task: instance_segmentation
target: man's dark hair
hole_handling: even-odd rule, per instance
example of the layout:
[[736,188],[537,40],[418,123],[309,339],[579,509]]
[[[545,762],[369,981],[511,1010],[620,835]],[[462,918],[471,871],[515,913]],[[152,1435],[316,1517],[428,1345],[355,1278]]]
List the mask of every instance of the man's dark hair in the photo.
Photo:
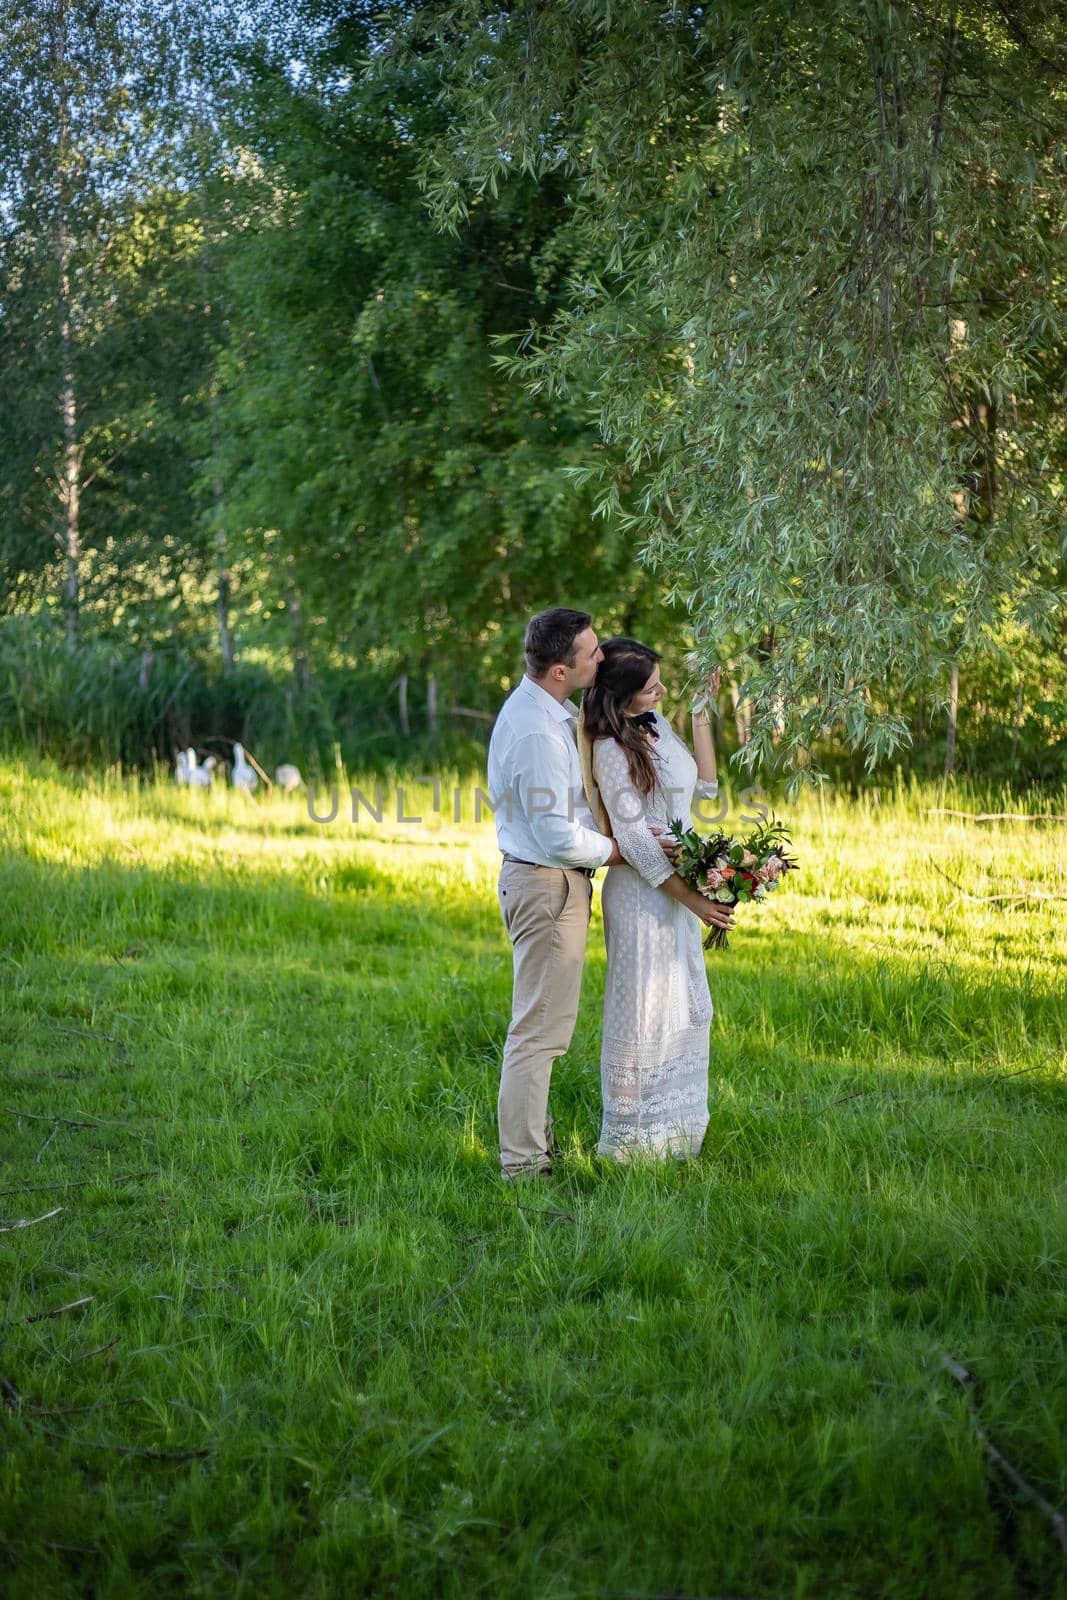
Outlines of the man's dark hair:
[[528,623],[523,643],[528,673],[535,678],[542,678],[553,664],[574,665],[575,641],[578,635],[591,626],[592,619],[589,614],[564,608],[553,608],[535,615]]

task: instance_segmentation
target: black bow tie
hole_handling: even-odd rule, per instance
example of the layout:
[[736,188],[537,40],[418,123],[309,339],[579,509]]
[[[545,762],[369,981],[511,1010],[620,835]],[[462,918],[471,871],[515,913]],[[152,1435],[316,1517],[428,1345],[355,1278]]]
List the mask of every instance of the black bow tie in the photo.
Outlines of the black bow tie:
[[644,728],[654,739],[658,739],[658,733],[656,729],[656,716],[652,710],[630,718],[631,723],[640,728]]

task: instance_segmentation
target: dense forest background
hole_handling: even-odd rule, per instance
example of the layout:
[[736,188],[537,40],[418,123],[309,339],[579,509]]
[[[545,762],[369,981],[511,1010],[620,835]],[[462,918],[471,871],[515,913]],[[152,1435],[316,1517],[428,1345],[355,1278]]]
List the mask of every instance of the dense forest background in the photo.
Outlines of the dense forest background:
[[[768,774],[776,763],[854,777],[906,765],[1022,784],[1067,779],[1067,634],[1062,607],[1065,360],[1062,225],[1065,83],[1054,6],[830,5],[768,33],[773,8],[754,4],[724,42],[694,8],[509,8],[393,7],[350,5],[225,8],[35,0],[0,8],[4,64],[0,142],[0,738],[75,762],[167,763],[185,745],[219,754],[238,738],[266,764],[295,759],[311,774],[401,761],[479,761],[495,709],[519,670],[524,618],[555,602],[589,608],[601,633],[632,632],[666,652],[679,691],[689,651],[725,663],[718,738]],[[715,320],[697,320],[714,230],[723,263]],[[811,133],[832,125],[813,87],[841,117],[835,134],[855,151],[854,173]],[[538,14],[539,51],[510,22]],[[813,418],[835,445],[812,446]],[[864,474],[851,470],[861,427]]]

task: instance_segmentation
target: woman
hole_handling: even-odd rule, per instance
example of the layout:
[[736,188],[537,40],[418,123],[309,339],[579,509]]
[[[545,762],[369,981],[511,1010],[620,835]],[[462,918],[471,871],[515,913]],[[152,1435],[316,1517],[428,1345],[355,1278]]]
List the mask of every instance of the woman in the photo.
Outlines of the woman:
[[[694,794],[709,799],[718,793],[715,756],[706,711],[693,711],[695,758],[655,708],[664,694],[657,652],[631,639],[618,638],[603,642],[603,659],[595,683],[584,692],[580,746],[589,798],[605,832],[613,833],[625,863],[609,868],[602,894],[607,960],[601,1065],[603,1117],[598,1153],[624,1162],[639,1151],[660,1157],[698,1154],[708,1122],[708,1057],[712,1008],[701,943],[701,925],[732,926],[732,910],[709,900],[689,887],[671,866],[651,829],[662,833],[676,817],[688,822]],[[718,670],[708,686],[712,696],[718,687]]]

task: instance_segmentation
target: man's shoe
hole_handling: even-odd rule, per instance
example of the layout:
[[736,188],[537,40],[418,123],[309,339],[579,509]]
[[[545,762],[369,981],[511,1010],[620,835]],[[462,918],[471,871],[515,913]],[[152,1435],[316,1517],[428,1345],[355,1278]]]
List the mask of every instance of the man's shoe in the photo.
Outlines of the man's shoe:
[[545,1166],[509,1169],[501,1169],[501,1176],[503,1181],[511,1183],[520,1183],[552,1178],[553,1169],[549,1164]]

